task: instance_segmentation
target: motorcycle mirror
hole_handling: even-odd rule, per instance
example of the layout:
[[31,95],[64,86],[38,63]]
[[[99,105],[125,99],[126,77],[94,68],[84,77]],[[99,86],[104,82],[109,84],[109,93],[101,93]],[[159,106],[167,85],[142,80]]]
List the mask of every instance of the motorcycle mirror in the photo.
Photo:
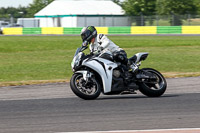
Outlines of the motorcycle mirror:
[[87,46],[88,44],[87,40],[86,42],[85,40],[82,44],[83,47]]

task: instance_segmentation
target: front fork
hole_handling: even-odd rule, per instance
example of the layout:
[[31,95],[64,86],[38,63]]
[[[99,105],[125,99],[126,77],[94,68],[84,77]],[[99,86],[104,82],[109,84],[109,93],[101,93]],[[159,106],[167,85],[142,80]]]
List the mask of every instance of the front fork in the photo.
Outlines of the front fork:
[[83,78],[85,81],[85,85],[87,85],[89,81],[89,80],[93,75],[93,73],[87,70],[83,70],[85,71],[78,71],[74,73],[82,73],[83,77]]

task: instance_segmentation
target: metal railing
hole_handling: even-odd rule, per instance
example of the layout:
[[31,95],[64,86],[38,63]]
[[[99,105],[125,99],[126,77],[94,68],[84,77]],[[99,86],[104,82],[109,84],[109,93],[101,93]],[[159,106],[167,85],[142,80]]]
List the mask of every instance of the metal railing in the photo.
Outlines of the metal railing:
[[[113,26],[111,27],[120,26],[200,26],[200,15],[187,14],[183,15],[177,15],[173,14],[169,15],[161,15],[145,16],[141,14],[140,16],[127,16],[121,17],[123,16],[118,17],[119,18],[120,18],[122,22],[124,17],[124,21],[127,21],[127,23],[124,23],[124,25],[120,25],[114,24],[118,22],[118,20],[116,16],[116,18],[103,17],[105,18],[103,19],[105,22],[95,26],[102,26],[100,27],[109,26]],[[11,25],[14,25],[16,22],[17,24],[17,18],[0,18],[0,22],[7,22]],[[23,27],[27,27],[26,26],[22,24],[25,24],[25,19],[21,18],[22,23],[21,23]],[[34,26],[32,27],[37,27],[40,25],[38,24]],[[99,21],[100,17],[99,19],[96,19],[96,21]],[[80,28],[83,25],[79,25]],[[91,24],[91,21],[90,23],[87,24]],[[127,20],[128,17],[128,21]],[[39,23],[38,21],[37,23]],[[1,24],[0,26],[1,28]]]
[[138,16],[131,16],[130,15],[131,19],[132,26],[199,26],[200,24],[200,15],[193,15],[189,14],[183,15],[177,15],[174,14],[170,15],[162,15],[146,16],[142,15]]

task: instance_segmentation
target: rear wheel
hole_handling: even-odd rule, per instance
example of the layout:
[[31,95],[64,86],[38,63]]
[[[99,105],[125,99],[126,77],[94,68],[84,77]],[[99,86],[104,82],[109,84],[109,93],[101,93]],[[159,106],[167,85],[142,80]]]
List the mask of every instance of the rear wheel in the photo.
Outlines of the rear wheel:
[[91,78],[86,84],[86,82],[83,78],[83,75],[81,73],[77,73],[73,75],[70,81],[70,86],[73,92],[79,97],[86,100],[90,100],[95,99],[100,95],[101,91],[101,87],[99,83],[98,82],[95,77]]
[[152,97],[158,97],[162,95],[163,95],[166,90],[167,86],[167,83],[164,77],[161,73],[154,69],[149,68],[145,68],[141,70],[148,73],[150,73],[155,77],[152,79],[142,79],[142,82],[139,83],[139,88],[140,92],[147,96]]

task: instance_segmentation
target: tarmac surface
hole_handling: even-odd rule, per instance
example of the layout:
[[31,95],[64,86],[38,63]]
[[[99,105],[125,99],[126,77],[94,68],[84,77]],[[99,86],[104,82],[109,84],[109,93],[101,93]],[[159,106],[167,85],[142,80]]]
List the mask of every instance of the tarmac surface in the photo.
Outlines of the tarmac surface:
[[80,99],[73,94],[69,86],[69,83],[61,83],[24,86],[20,86],[0,87],[0,133],[9,133],[13,132],[18,133],[39,133],[82,132],[94,132],[101,131],[119,132],[123,133],[127,132],[140,133],[164,133],[168,132],[173,133],[199,133],[200,123],[200,77],[192,77],[190,78],[179,78],[167,79],[168,85],[167,91],[162,97],[156,98],[148,98],[140,93],[133,95],[100,96],[97,100],[88,101]]

